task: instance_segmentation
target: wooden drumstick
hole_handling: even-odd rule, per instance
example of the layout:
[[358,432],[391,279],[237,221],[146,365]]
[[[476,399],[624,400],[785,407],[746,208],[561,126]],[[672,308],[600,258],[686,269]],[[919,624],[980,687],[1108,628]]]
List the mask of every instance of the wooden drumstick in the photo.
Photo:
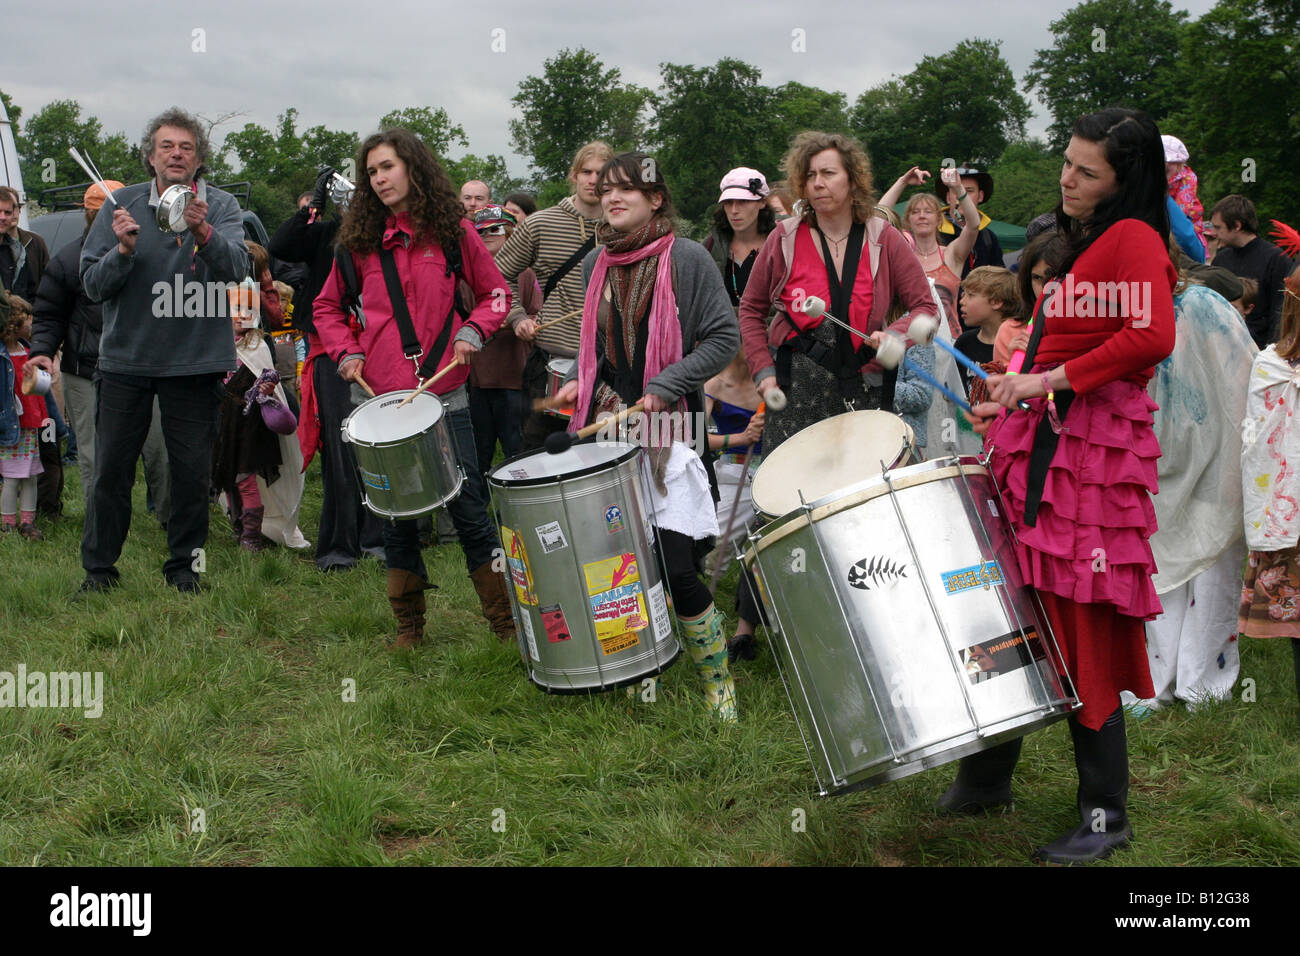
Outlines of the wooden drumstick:
[[446,366],[434,375],[423,382],[409,395],[394,408],[400,408],[410,403],[416,397],[430,387],[454,368],[462,364],[454,359]]
[[372,397],[377,396],[374,391],[360,374],[354,375],[354,381],[361,386],[366,393]]
[[547,321],[536,326],[535,332],[539,332],[544,329],[548,328],[561,322],[579,315],[583,314],[583,309],[579,308]]
[[[724,534],[718,541],[718,547],[722,548],[728,545],[740,499],[745,485],[745,475],[752,452],[753,444],[746,448],[745,453],[740,462],[741,468],[741,474],[733,500]],[[722,570],[722,560],[715,560],[709,588],[711,595],[715,590]],[[758,415],[765,414],[767,406],[765,401],[761,401],[754,414]],[[773,389],[781,395],[780,403],[784,408],[784,393],[777,389]]]
[[639,402],[612,416],[601,420],[585,427],[576,432],[559,431],[547,436],[544,445],[546,451],[551,454],[560,454],[567,450],[578,441],[591,437],[606,427],[614,427],[633,414],[643,411],[643,404]]

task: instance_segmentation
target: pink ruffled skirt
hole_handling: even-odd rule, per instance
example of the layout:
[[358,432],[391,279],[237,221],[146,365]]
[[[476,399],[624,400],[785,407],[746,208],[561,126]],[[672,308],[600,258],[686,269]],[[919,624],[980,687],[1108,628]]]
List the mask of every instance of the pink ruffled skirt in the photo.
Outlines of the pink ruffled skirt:
[[1030,399],[1031,411],[1006,413],[990,430],[985,447],[993,447],[992,470],[1002,490],[1019,543],[1017,550],[1021,574],[1036,588],[1082,604],[1112,604],[1120,615],[1152,621],[1163,610],[1151,581],[1156,566],[1148,540],[1158,527],[1150,495],[1158,491],[1157,464],[1161,451],[1153,430],[1152,413],[1158,408],[1144,389],[1130,382],[1115,381],[1090,392],[1074,396],[1045,479],[1035,527],[1024,525],[1030,455],[1040,420],[1046,415],[1046,399]]

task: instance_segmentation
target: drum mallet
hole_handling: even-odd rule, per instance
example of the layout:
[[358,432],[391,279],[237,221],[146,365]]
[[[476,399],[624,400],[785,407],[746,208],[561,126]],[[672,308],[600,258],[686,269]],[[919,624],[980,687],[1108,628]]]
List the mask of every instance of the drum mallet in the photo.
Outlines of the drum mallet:
[[630,416],[643,411],[643,404],[639,402],[613,415],[585,427],[576,432],[559,431],[547,436],[544,445],[547,452],[551,454],[561,454],[578,442],[596,435],[602,429],[615,426]]
[[[933,316],[919,315],[909,324],[908,337],[917,344],[930,344],[940,347],[978,378],[987,380],[988,373],[967,356],[957,350],[951,345],[937,336],[938,322]],[[1028,401],[1020,401],[1017,406],[1024,411],[1029,411]]]
[[454,368],[462,364],[454,359],[445,366],[445,367],[423,382],[409,395],[394,408],[400,408],[408,404],[412,401],[420,394],[425,391]]
[[[745,476],[752,453],[752,443],[746,450],[739,463],[741,467],[741,474],[729,513],[725,531],[718,544],[719,548],[725,548],[729,542],[739,504],[745,484]],[[774,386],[767,393],[772,402],[772,410],[779,411],[786,406],[786,397],[782,390]],[[722,561],[715,561],[709,588],[711,594],[715,590],[721,573]],[[753,414],[758,415],[766,413],[767,401],[763,400]]]
[[[886,333],[876,351],[876,359],[885,369],[894,369],[901,363],[906,367],[964,410],[971,411],[971,407],[965,399],[958,396],[906,357],[906,346],[903,340],[896,335]],[[825,310],[825,302],[818,297],[810,296],[805,301],[803,312],[813,318],[825,318],[865,340],[870,341],[870,336],[837,319]]]

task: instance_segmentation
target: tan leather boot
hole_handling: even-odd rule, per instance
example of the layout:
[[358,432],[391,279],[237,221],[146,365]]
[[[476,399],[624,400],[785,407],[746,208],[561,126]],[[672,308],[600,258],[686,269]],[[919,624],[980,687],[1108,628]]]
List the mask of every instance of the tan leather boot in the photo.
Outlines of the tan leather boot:
[[390,645],[391,649],[411,648],[423,643],[426,605],[424,592],[429,586],[417,575],[404,569],[388,568],[386,575],[387,595],[398,623],[397,637]]
[[510,601],[506,591],[506,580],[503,573],[493,570],[491,562],[487,562],[475,569],[470,575],[479,598],[483,615],[492,630],[501,642],[516,641],[515,623]]

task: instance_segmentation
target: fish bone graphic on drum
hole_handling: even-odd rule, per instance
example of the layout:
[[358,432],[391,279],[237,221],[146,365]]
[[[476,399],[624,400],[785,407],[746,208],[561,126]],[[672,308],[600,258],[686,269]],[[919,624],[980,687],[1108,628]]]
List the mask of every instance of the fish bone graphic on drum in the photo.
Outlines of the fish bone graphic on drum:
[[862,590],[870,590],[872,583],[879,588],[900,578],[906,577],[906,564],[901,564],[878,555],[862,559],[850,567],[847,578],[849,585]]

